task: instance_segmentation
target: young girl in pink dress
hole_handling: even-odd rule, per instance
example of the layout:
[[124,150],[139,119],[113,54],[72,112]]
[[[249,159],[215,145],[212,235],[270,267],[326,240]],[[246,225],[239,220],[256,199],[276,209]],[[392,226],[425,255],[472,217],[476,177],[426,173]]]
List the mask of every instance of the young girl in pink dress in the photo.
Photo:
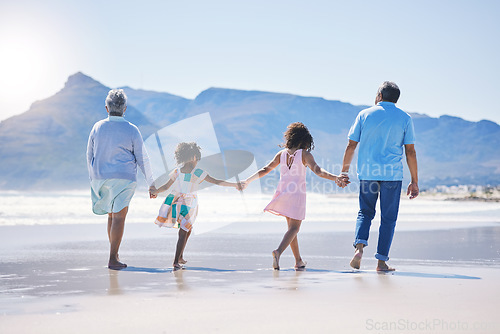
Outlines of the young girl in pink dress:
[[300,255],[297,236],[302,221],[305,217],[306,201],[306,167],[309,167],[317,176],[334,181],[343,188],[348,182],[341,177],[331,174],[317,165],[312,154],[310,152],[314,147],[313,139],[306,126],[300,122],[296,122],[289,125],[284,135],[285,142],[283,150],[277,153],[272,161],[243,182],[243,187],[245,187],[251,182],[266,175],[279,165],[280,167],[280,179],[275,193],[270,203],[265,207],[264,211],[285,217],[288,224],[288,230],[285,234],[278,248],[272,252],[273,262],[273,268],[279,271],[279,260],[281,255],[290,244],[296,262],[295,270],[304,270],[306,264],[302,259]]

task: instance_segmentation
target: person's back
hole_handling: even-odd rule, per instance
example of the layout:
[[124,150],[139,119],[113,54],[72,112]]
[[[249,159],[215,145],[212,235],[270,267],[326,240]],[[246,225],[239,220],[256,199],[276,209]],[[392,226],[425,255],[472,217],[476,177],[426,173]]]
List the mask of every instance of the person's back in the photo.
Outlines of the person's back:
[[349,139],[359,142],[358,165],[358,173],[359,179],[366,180],[371,180],[394,181],[403,179],[403,167],[402,163],[403,147],[406,144],[411,144],[415,142],[413,127],[410,115],[396,107],[395,103],[382,101],[375,106],[364,110],[359,113],[356,125],[349,133]]
[[142,142],[140,133],[136,126],[128,122],[123,117],[111,116],[108,118],[100,121],[95,124],[90,136],[94,142],[92,155],[90,164],[91,168],[90,170],[92,179],[109,179],[113,178],[122,179],[136,180],[137,168],[137,162],[142,163]]

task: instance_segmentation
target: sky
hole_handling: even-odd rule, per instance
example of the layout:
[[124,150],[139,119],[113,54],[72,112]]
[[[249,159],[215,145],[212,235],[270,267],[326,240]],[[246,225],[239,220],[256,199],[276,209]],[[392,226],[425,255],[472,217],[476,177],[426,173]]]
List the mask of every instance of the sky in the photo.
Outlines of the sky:
[[435,117],[446,114],[474,121],[485,119],[500,123],[500,104],[496,101],[500,91],[500,1],[473,0],[407,1],[335,1],[256,0],[248,1],[191,0],[187,1],[120,1],[0,0],[0,120],[25,112],[33,102],[52,96],[63,87],[68,76],[80,71],[109,87],[121,86],[166,92],[192,99],[207,88],[215,87],[288,93],[343,101],[358,105],[372,105],[379,85],[386,80],[395,81],[402,91],[398,106],[409,112],[416,112]]

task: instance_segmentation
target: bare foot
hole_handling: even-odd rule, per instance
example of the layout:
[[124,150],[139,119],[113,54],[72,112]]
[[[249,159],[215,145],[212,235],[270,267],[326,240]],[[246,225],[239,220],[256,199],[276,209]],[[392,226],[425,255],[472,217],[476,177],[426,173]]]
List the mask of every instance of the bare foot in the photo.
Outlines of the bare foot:
[[110,260],[108,263],[108,268],[114,270],[119,270],[123,269],[127,267],[127,264],[119,262],[120,261],[114,260]]
[[279,263],[279,258],[280,256],[277,250],[275,250],[272,252],[273,262],[273,269],[276,270],[280,270]]
[[173,271],[177,271],[180,270],[185,269],[185,267],[181,265],[178,262],[177,264],[173,264]]
[[179,260],[179,264],[185,264],[188,262],[182,258],[180,259]]
[[294,267],[296,271],[304,271],[306,267],[307,263],[308,262],[304,262],[302,259],[297,262],[296,263],[295,267]]
[[397,269],[388,266],[385,261],[380,261],[379,259],[378,264],[376,270],[379,272],[389,272],[394,271]]
[[350,262],[350,266],[355,269],[360,269],[360,265],[363,253],[362,251],[358,250],[356,250],[354,255],[351,261]]

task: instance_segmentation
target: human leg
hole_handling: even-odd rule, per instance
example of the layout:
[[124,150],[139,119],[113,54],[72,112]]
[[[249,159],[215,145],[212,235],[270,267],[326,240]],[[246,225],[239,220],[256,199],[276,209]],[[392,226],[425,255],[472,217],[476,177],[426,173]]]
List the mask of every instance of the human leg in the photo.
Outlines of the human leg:
[[355,253],[353,257],[350,262],[350,266],[355,269],[360,269],[361,260],[363,255],[363,248],[366,246],[362,243],[358,243],[355,247]]
[[357,216],[355,232],[355,240],[353,245],[356,249],[353,258],[351,259],[350,266],[356,269],[359,269],[363,253],[363,248],[368,245],[369,233],[372,221],[375,215],[376,209],[375,209],[380,189],[379,181],[361,180],[360,182],[359,203],[360,209]]
[[111,234],[112,218],[112,213],[108,213],[108,223],[107,227],[108,239],[111,244]]
[[300,269],[304,269],[306,265],[306,263],[302,260],[299,249],[298,240],[298,235],[296,235],[294,239],[290,242],[290,247],[295,258],[296,265],[295,263],[295,269],[299,270]]
[[377,269],[386,271],[391,269],[385,263],[385,261],[389,260],[389,251],[392,243],[399,209],[402,183],[401,181],[382,181],[381,184],[380,200],[381,214],[381,224],[379,230],[379,237],[376,256],[375,256],[379,261]]
[[179,264],[185,264],[188,262],[184,259],[184,255],[183,252],[184,254],[185,245],[186,245],[189,238],[191,234],[192,230],[192,229],[187,233],[186,240],[184,246],[180,255],[179,262]]
[[[273,265],[274,269],[279,269],[279,258],[284,251],[296,237],[300,229],[301,220],[291,219],[293,218],[286,217],[288,226],[288,229],[283,238],[279,246],[273,253]],[[298,252],[298,242],[296,250]],[[300,253],[297,254],[300,258]]]
[[128,207],[125,207],[120,211],[116,213],[111,213],[111,226],[109,226],[110,219],[109,218],[110,216],[108,214],[108,224],[110,244],[110,255],[108,264],[108,268],[113,269],[121,269],[126,267],[127,265],[119,261],[118,254],[119,249],[122,239],[124,231],[124,225],[126,216],[128,211]]
[[178,236],[178,240],[176,248],[176,251],[173,264],[174,270],[180,269],[181,267],[179,263],[179,260],[185,248],[188,236],[188,232],[181,228],[179,230]]

